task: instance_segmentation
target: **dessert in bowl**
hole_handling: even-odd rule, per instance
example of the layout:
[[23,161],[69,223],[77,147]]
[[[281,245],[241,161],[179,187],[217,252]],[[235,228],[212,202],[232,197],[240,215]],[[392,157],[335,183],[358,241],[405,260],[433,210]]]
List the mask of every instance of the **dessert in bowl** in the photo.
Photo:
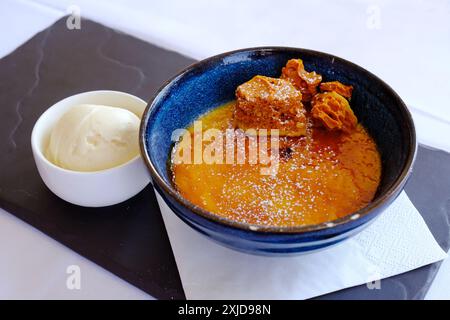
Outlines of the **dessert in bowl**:
[[[417,148],[413,121],[405,105],[394,91],[380,79],[350,62],[328,54],[302,49],[271,47],[239,50],[210,58],[193,65],[172,79],[160,90],[144,112],[140,133],[141,150],[152,177],[154,187],[175,214],[191,227],[219,243],[235,249],[256,254],[281,255],[310,252],[335,244],[348,238],[364,228],[394,200],[402,190],[411,170]],[[218,158],[188,164],[177,162],[176,156],[187,137],[194,137],[196,119],[204,125],[199,132],[205,135],[208,129],[233,130],[250,140],[247,129],[277,129],[279,151],[276,172],[257,173],[265,166],[253,163],[219,163]],[[262,135],[272,142],[274,134],[266,132]],[[202,145],[200,152],[203,156],[207,143]],[[220,144],[226,145],[226,134]],[[249,159],[248,146],[244,158]],[[190,152],[180,152],[186,156]]]

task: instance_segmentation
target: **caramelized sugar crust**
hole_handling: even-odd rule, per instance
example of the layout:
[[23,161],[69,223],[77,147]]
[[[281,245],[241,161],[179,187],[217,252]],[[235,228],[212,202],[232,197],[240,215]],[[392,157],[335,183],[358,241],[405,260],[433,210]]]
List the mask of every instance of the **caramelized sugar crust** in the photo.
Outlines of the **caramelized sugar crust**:
[[329,82],[322,82],[320,85],[320,90],[323,92],[335,92],[346,98],[350,100],[352,95],[353,89],[353,87],[349,85],[345,85],[338,81],[333,81]]
[[235,125],[245,131],[247,129],[276,129],[280,130],[280,135],[291,136],[300,136],[305,134],[306,130],[306,123],[305,110],[302,103],[302,94],[290,82],[286,80],[261,76],[255,76],[255,77],[241,85],[237,88],[236,93],[237,102],[234,113]]
[[[213,213],[238,221],[261,225],[280,226],[296,226],[321,223],[343,217],[364,207],[373,199],[381,177],[381,160],[374,141],[360,124],[355,124],[354,129],[348,132],[344,131],[329,130],[324,126],[312,126],[313,119],[308,115],[305,135],[300,137],[282,137],[280,154],[281,158],[278,174],[273,176],[261,175],[260,168],[264,165],[247,163],[243,164],[172,164],[173,182],[180,194],[193,203]],[[214,128],[223,130],[234,127],[233,118],[234,103],[229,103],[210,112],[199,119],[203,124],[203,130]],[[177,152],[178,145],[174,146],[173,153]],[[189,138],[194,135],[190,129]],[[209,144],[203,143],[203,149]]]
[[329,92],[319,93],[315,95],[311,103],[311,116],[316,120],[320,122],[323,126],[332,131],[335,130],[341,130],[347,132],[351,132],[356,126],[358,121],[351,108],[348,101],[341,95],[333,91]]
[[311,101],[313,97],[317,92],[317,87],[322,80],[322,76],[314,71],[310,72],[306,71],[304,67],[303,61],[300,59],[292,59],[287,62],[286,66],[282,68],[282,73],[280,78],[290,80],[296,88],[301,91],[302,95],[302,101],[307,102]]

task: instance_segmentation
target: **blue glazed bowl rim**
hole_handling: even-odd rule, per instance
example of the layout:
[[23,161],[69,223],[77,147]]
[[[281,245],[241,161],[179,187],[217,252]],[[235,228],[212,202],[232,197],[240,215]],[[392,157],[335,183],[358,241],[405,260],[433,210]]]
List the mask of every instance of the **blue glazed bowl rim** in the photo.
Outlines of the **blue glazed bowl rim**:
[[[376,216],[378,209],[390,204],[400,192],[411,174],[417,151],[417,142],[414,122],[410,112],[398,94],[388,84],[372,73],[352,62],[334,55],[309,49],[280,46],[264,46],[247,48],[225,52],[205,59],[192,64],[165,82],[150,100],[143,114],[140,127],[139,142],[142,156],[152,178],[153,183],[157,183],[159,187],[179,204],[194,213],[210,221],[234,228],[254,233],[277,233],[296,234],[316,232],[337,227],[351,222],[354,223],[372,214]],[[399,108],[409,130],[409,152],[400,174],[387,190],[366,206],[359,210],[340,218],[318,224],[294,226],[276,226],[251,224],[237,221],[212,213],[192,203],[183,197],[172,185],[167,183],[159,174],[150,157],[146,142],[147,127],[150,119],[156,115],[161,106],[157,102],[166,95],[175,81],[200,69],[213,64],[231,55],[247,52],[273,53],[286,51],[298,52],[299,56],[306,53],[319,56],[323,58],[334,59],[361,71],[373,80],[378,82],[395,98],[397,107]]]

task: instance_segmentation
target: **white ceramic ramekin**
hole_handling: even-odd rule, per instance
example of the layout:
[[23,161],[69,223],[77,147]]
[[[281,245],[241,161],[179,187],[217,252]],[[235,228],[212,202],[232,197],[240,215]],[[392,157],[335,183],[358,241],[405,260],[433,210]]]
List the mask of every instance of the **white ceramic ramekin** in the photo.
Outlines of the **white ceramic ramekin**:
[[104,170],[91,172],[81,172],[64,169],[53,164],[43,155],[47,147],[51,131],[55,124],[66,111],[77,104],[98,104],[124,108],[134,113],[140,118],[146,106],[146,102],[139,98],[129,94],[121,92],[104,90],[81,93],[61,100],[46,110],[35,123],[31,137],[31,143],[33,154],[40,176],[48,188],[56,195],[64,200],[77,205],[89,207],[99,207],[113,205],[125,201],[140,192],[151,180],[141,155],[137,156],[128,162],[116,167]]

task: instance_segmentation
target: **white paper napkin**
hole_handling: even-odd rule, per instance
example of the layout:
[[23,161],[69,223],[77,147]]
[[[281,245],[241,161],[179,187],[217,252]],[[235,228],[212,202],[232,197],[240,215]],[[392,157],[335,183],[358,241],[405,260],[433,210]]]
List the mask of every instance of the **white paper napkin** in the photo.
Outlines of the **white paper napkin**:
[[342,289],[370,282],[372,289],[382,288],[383,282],[377,280],[403,273],[446,258],[447,254],[439,246],[419,213],[410,201],[404,191],[395,202],[373,223],[358,235],[334,247],[307,255],[291,257],[263,257],[241,253],[218,245],[184,224],[168,207],[158,194],[158,200],[180,274],[182,283],[187,299],[306,299]]

